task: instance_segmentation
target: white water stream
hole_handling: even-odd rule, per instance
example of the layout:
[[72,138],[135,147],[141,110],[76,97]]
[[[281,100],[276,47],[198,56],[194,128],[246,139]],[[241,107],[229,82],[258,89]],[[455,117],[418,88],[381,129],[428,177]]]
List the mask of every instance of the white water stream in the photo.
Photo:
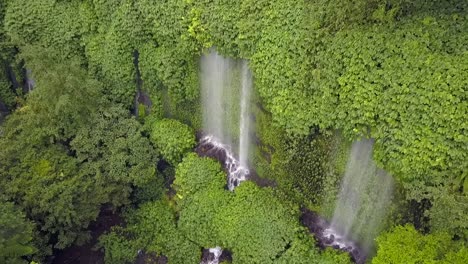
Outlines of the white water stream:
[[[201,78],[203,117],[203,130],[206,135],[201,141],[201,144],[208,144],[219,151],[225,152],[225,165],[228,170],[228,189],[232,191],[241,182],[247,179],[249,173],[248,166],[248,162],[251,143],[250,140],[250,98],[252,87],[252,76],[246,60],[238,61],[222,57],[213,50],[208,54],[201,57]],[[232,124],[239,126],[232,127]]]
[[[203,132],[207,135],[201,139],[200,144],[209,148],[211,152],[217,153],[224,161],[228,176],[227,183],[228,190],[232,191],[243,181],[247,179],[249,174],[248,163],[250,147],[250,131],[251,127],[250,120],[250,98],[252,87],[252,76],[246,60],[237,61],[220,56],[212,49],[209,54],[202,56],[200,65],[201,71],[202,104],[203,110]],[[206,262],[206,261],[201,264],[218,264],[223,250],[219,247],[209,249],[209,251],[214,257]],[[236,152],[233,150],[237,150],[238,158],[236,158]]]
[[357,246],[351,241],[359,241],[361,248],[368,252],[373,245],[373,241],[382,226],[382,223],[391,200],[393,189],[393,181],[391,176],[383,170],[377,167],[372,158],[374,140],[364,139],[353,143],[345,174],[341,186],[332,221],[330,227],[325,230],[323,234],[325,237],[330,238],[331,245],[343,249],[348,248],[348,252]]

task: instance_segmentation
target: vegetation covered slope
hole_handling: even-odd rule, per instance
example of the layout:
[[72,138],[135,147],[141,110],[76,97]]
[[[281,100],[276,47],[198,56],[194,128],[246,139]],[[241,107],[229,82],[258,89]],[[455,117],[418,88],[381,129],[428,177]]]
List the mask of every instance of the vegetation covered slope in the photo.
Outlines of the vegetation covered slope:
[[[191,221],[179,219],[181,226],[176,226],[174,213],[197,212],[189,203],[171,208],[172,199],[163,203],[164,181],[170,182],[179,163],[193,145],[192,129],[200,130],[198,60],[201,53],[213,46],[225,56],[249,59],[255,80],[259,150],[252,159],[259,175],[277,180],[278,192],[244,187],[257,195],[277,196],[284,192],[291,201],[326,211],[340,179],[344,147],[332,144],[330,131],[339,130],[347,142],[363,136],[376,138],[375,160],[398,180],[391,225],[412,224],[428,236],[421,247],[436,261],[463,261],[468,234],[468,140],[467,136],[468,38],[468,1],[407,0],[307,1],[272,0],[213,1],[170,0],[162,1],[140,0],[7,0],[0,3],[0,114],[12,112],[0,127],[0,201],[7,215],[15,216],[24,227],[16,237],[5,236],[7,245],[19,245],[15,254],[0,250],[0,256],[15,257],[13,261],[51,254],[51,249],[82,243],[88,238],[87,229],[103,205],[133,207],[147,200],[153,204],[141,205],[141,216],[127,220],[137,229],[147,210],[178,236],[190,236]],[[188,251],[217,242],[237,252],[233,261],[248,262],[248,240],[240,241],[231,233],[243,219],[213,210],[230,195],[221,190],[201,192],[175,188],[183,198],[187,192],[202,203],[212,196],[220,200],[209,205],[212,214],[237,219],[230,227],[215,221],[207,226],[223,227],[218,237],[208,238],[204,232],[194,244],[183,242]],[[409,241],[420,235],[405,227],[390,229],[377,240],[378,250],[375,261],[397,262],[395,238]],[[285,235],[277,241],[289,241],[290,249],[275,259],[287,263],[286,256],[294,257],[293,250],[306,255],[311,242],[288,231],[295,223],[287,223],[277,235]],[[252,212],[258,221],[267,224],[249,195],[232,194],[230,199],[241,199],[232,212]],[[152,115],[146,126],[131,114],[146,95],[151,100],[143,106]],[[434,239],[452,245],[458,253],[440,255],[441,248],[429,247]],[[273,244],[254,257],[264,262],[285,245]],[[171,256],[171,248],[156,236],[153,251]],[[31,92],[25,87],[27,70],[31,71],[35,86]],[[251,232],[262,238],[276,240],[256,227]],[[190,252],[186,256],[198,261],[198,253]],[[287,206],[278,204],[271,212]],[[1,232],[12,227],[6,223]]]

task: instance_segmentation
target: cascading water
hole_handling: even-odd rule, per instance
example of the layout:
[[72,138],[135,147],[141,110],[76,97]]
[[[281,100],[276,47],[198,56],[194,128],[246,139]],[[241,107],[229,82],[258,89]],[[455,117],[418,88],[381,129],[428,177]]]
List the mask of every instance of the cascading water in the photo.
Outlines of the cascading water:
[[[342,183],[333,218],[329,227],[324,230],[322,236],[325,237],[325,245],[345,250],[351,253],[357,263],[363,263],[369,250],[371,249],[373,240],[380,230],[387,209],[390,203],[393,189],[393,181],[391,176],[381,169],[377,168],[372,158],[373,144],[373,140],[363,139],[353,143],[345,174]],[[357,249],[358,245],[352,241],[359,241],[359,249]]]
[[[201,57],[201,79],[202,95],[203,117],[203,130],[206,135],[200,141],[198,148],[200,153],[206,156],[216,157],[219,161],[223,162],[228,174],[227,187],[231,191],[243,181],[247,179],[249,174],[248,166],[248,162],[250,143],[250,97],[252,86],[252,77],[246,61],[239,62],[222,57],[213,50],[208,54]],[[211,257],[208,261],[202,261],[202,264],[218,264],[222,251],[220,247],[208,249]],[[240,157],[237,160],[233,150],[237,148]]]
[[245,167],[243,167],[239,161],[235,157],[230,146],[220,143],[218,139],[210,135],[208,135],[203,137],[200,141],[198,149],[199,149],[198,153],[203,153],[202,156],[209,156],[215,158],[223,163],[228,175],[227,182],[227,186],[230,191],[234,190],[242,181],[246,180],[249,174],[249,170]]
[[30,92],[35,86],[35,82],[33,78],[32,77],[32,71],[29,69],[26,70],[25,81],[25,85],[28,92]]
[[207,255],[206,259],[202,260],[201,264],[218,264],[220,260],[221,254],[222,256],[223,250],[222,251],[221,247],[214,247],[216,248],[212,248],[208,249],[208,257]]
[[226,87],[230,85],[231,74],[230,70],[233,64],[233,60],[226,59],[214,52],[211,52],[201,57],[201,83],[203,114],[203,128],[205,132],[222,142],[231,142],[225,130],[224,121],[226,114],[225,106],[226,99],[225,94],[227,91]]
[[241,105],[240,128],[240,133],[239,156],[240,165],[243,169],[248,167],[249,148],[250,146],[249,138],[250,128],[250,94],[252,87],[252,77],[246,61],[242,61],[242,82]]
[[[200,142],[201,146],[209,151],[215,156],[223,156],[219,159],[224,161],[228,174],[228,189],[232,190],[241,182],[247,179],[249,173],[248,166],[248,161],[250,142],[250,111],[249,107],[250,103],[250,95],[252,87],[252,77],[246,61],[239,62],[219,56],[214,50],[201,58],[201,76],[203,115],[203,130],[206,135]],[[236,146],[240,157],[237,159],[233,150]],[[232,124],[238,124],[237,131],[235,127],[231,128]],[[233,139],[237,139],[235,143]]]

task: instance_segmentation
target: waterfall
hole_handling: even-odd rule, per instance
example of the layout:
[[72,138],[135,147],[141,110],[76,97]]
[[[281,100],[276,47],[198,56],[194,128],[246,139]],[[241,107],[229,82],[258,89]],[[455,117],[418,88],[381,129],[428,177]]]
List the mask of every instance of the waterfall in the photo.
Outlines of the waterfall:
[[386,214],[386,210],[390,204],[393,188],[393,181],[391,176],[383,170],[377,167],[372,159],[373,145],[373,140],[363,139],[353,143],[337,202],[331,224],[324,232],[324,236],[330,238],[329,245],[350,251],[356,245],[351,241],[358,241],[362,251],[369,252],[373,244],[373,240],[379,232]]
[[230,70],[233,66],[233,61],[222,57],[215,52],[211,52],[208,54],[201,57],[201,78],[203,115],[203,128],[206,133],[208,133],[222,142],[230,142],[229,135],[225,132],[224,120],[226,116],[226,111],[225,102],[228,95],[231,77],[231,72]]
[[201,264],[218,264],[223,251],[222,251],[221,247],[217,247],[213,248],[210,248],[208,251],[209,254],[207,258],[202,260],[200,263]]
[[[220,56],[213,50],[208,54],[201,57],[201,80],[202,96],[203,118],[203,130],[206,135],[200,142],[206,153],[206,149],[219,159],[223,161],[228,173],[228,189],[232,190],[243,181],[247,179],[249,173],[248,166],[248,162],[250,142],[250,97],[252,86],[252,77],[246,61],[237,61]],[[235,153],[237,149],[238,157]]]
[[[209,53],[201,57],[201,78],[203,117],[203,132],[206,134],[200,141],[198,149],[205,155],[215,157],[220,161],[223,162],[228,174],[227,187],[231,191],[249,176],[248,164],[250,141],[250,96],[252,88],[252,76],[247,61],[236,61],[219,56],[213,49]],[[208,249],[211,256],[208,260],[202,262],[202,264],[218,264],[223,250],[219,247]],[[236,149],[239,155],[237,159],[233,149]]]
[[26,69],[25,80],[25,85],[28,93],[29,92],[35,87],[35,82],[33,78],[32,77],[32,71],[30,69]]
[[241,167],[246,168],[248,167],[248,162],[250,142],[249,143],[250,125],[250,94],[252,87],[252,80],[249,68],[247,62],[243,60],[242,65],[242,82],[241,105],[240,128],[239,159]]

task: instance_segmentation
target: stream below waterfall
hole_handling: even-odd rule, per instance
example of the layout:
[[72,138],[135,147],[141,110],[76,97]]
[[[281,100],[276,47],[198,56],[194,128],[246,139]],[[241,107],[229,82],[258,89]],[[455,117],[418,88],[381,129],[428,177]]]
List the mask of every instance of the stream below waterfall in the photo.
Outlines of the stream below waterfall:
[[[213,158],[219,161],[226,172],[227,176],[227,189],[232,191],[243,181],[247,180],[250,173],[249,169],[241,165],[241,164],[235,157],[230,147],[230,146],[220,143],[220,141],[213,136],[208,135],[201,138],[197,147],[196,148],[196,153],[200,156]],[[221,247],[217,246],[217,247],[203,250],[203,254],[201,264],[217,264],[219,263],[224,252]]]
[[367,256],[366,252],[359,243],[348,239],[335,231],[331,229],[331,225],[329,221],[322,217],[318,213],[302,207],[300,220],[301,224],[307,227],[311,234],[313,234],[317,242],[317,246],[322,249],[329,247],[347,252],[350,254],[352,261],[358,264],[364,264],[366,260]]
[[[219,54],[212,48],[209,53],[202,55],[200,62],[201,88],[203,116],[203,130],[206,135],[202,137],[196,152],[205,156],[209,156],[215,158],[221,162],[227,174],[227,189],[231,191],[249,177],[248,163],[250,146],[250,121],[250,98],[252,87],[252,76],[246,60],[237,60],[226,58]],[[223,251],[220,247],[209,248],[210,258],[203,260],[202,264],[218,264]],[[235,156],[235,151],[239,156]]]

